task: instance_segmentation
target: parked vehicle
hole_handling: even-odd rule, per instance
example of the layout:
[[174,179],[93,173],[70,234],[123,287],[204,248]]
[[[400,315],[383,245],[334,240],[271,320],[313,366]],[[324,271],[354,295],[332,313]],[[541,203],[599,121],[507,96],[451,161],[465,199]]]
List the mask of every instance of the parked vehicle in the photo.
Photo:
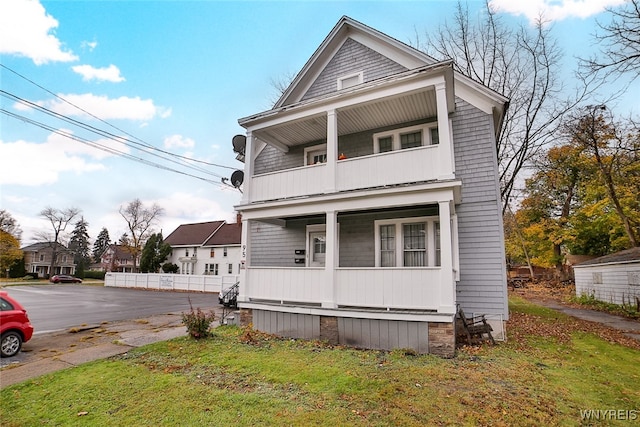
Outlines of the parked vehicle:
[[33,334],[34,329],[30,322],[25,309],[5,291],[0,291],[0,325],[1,347],[1,357],[10,357],[16,355],[20,350],[23,343],[29,341]]
[[55,283],[82,283],[82,280],[78,278],[68,275],[55,275],[50,278],[50,282]]

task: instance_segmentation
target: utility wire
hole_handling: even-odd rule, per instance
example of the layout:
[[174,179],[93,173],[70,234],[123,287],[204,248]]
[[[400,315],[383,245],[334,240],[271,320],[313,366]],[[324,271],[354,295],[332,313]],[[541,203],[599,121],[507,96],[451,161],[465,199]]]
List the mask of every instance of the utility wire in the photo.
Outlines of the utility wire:
[[[158,151],[190,162],[196,162],[205,164],[211,166],[234,170],[237,169],[233,167],[211,163],[200,160],[190,158],[166,151],[160,149],[129,133],[91,113],[85,109],[69,101],[30,79],[7,66],[0,63],[0,67],[1,67],[23,79],[46,92],[58,99],[68,104],[101,122],[134,139],[138,141],[143,145],[152,150]],[[129,142],[134,143],[134,141],[128,140]]]
[[24,116],[19,115],[10,111],[4,109],[0,109],[0,113],[51,132],[68,138],[109,153],[118,155],[131,160],[139,162],[152,167],[177,173],[183,175],[201,180],[222,187],[227,187],[222,182],[215,181],[181,171],[149,161],[149,160],[131,155],[127,153],[108,147],[104,146],[71,133],[65,132]]
[[[24,105],[81,128],[135,149],[140,150],[146,153],[170,162],[176,163],[191,169],[197,170],[200,172],[221,178],[223,177],[208,170],[198,166],[189,164],[183,161],[179,162],[173,159],[165,157],[150,151],[146,146],[131,140],[111,133],[79,121],[51,110],[0,89],[0,95],[13,100]],[[157,151],[171,155],[172,154],[161,149]]]

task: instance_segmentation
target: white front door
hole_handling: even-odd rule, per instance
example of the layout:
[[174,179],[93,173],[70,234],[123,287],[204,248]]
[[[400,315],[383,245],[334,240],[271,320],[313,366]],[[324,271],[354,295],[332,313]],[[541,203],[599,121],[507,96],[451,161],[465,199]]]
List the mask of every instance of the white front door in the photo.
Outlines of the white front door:
[[326,249],[326,231],[313,231],[308,234],[309,241],[309,266],[314,267],[324,267],[325,263]]

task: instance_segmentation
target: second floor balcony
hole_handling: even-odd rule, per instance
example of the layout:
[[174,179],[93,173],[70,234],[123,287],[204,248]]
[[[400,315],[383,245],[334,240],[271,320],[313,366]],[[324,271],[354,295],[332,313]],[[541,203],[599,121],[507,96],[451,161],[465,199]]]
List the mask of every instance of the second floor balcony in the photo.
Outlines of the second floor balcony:
[[239,121],[247,130],[247,139],[243,204],[382,187],[450,179],[454,178],[454,160],[451,114],[455,109],[451,67],[443,66],[422,70],[412,70],[379,82],[361,85],[329,95],[259,114]]

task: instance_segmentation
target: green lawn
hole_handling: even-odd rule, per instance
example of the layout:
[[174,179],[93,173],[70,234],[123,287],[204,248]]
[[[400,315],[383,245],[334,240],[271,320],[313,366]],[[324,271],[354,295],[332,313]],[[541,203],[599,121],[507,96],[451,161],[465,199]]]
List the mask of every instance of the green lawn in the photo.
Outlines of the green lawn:
[[[181,338],[140,348],[122,356],[87,364],[6,388],[0,392],[1,403],[0,422],[2,426],[63,425],[111,426],[296,425],[428,426],[433,425],[532,425],[636,425],[640,420],[640,351],[607,342],[590,333],[580,331],[568,317],[512,297],[511,310],[520,320],[507,328],[508,334],[517,337],[494,347],[462,349],[454,359],[443,359],[432,356],[415,356],[403,351],[385,352],[329,347],[321,343],[279,339],[234,327],[219,327],[213,337],[199,341]],[[600,420],[582,420],[581,412],[599,409]],[[521,327],[523,318],[539,324],[540,328]],[[565,333],[548,333],[564,329]]]

